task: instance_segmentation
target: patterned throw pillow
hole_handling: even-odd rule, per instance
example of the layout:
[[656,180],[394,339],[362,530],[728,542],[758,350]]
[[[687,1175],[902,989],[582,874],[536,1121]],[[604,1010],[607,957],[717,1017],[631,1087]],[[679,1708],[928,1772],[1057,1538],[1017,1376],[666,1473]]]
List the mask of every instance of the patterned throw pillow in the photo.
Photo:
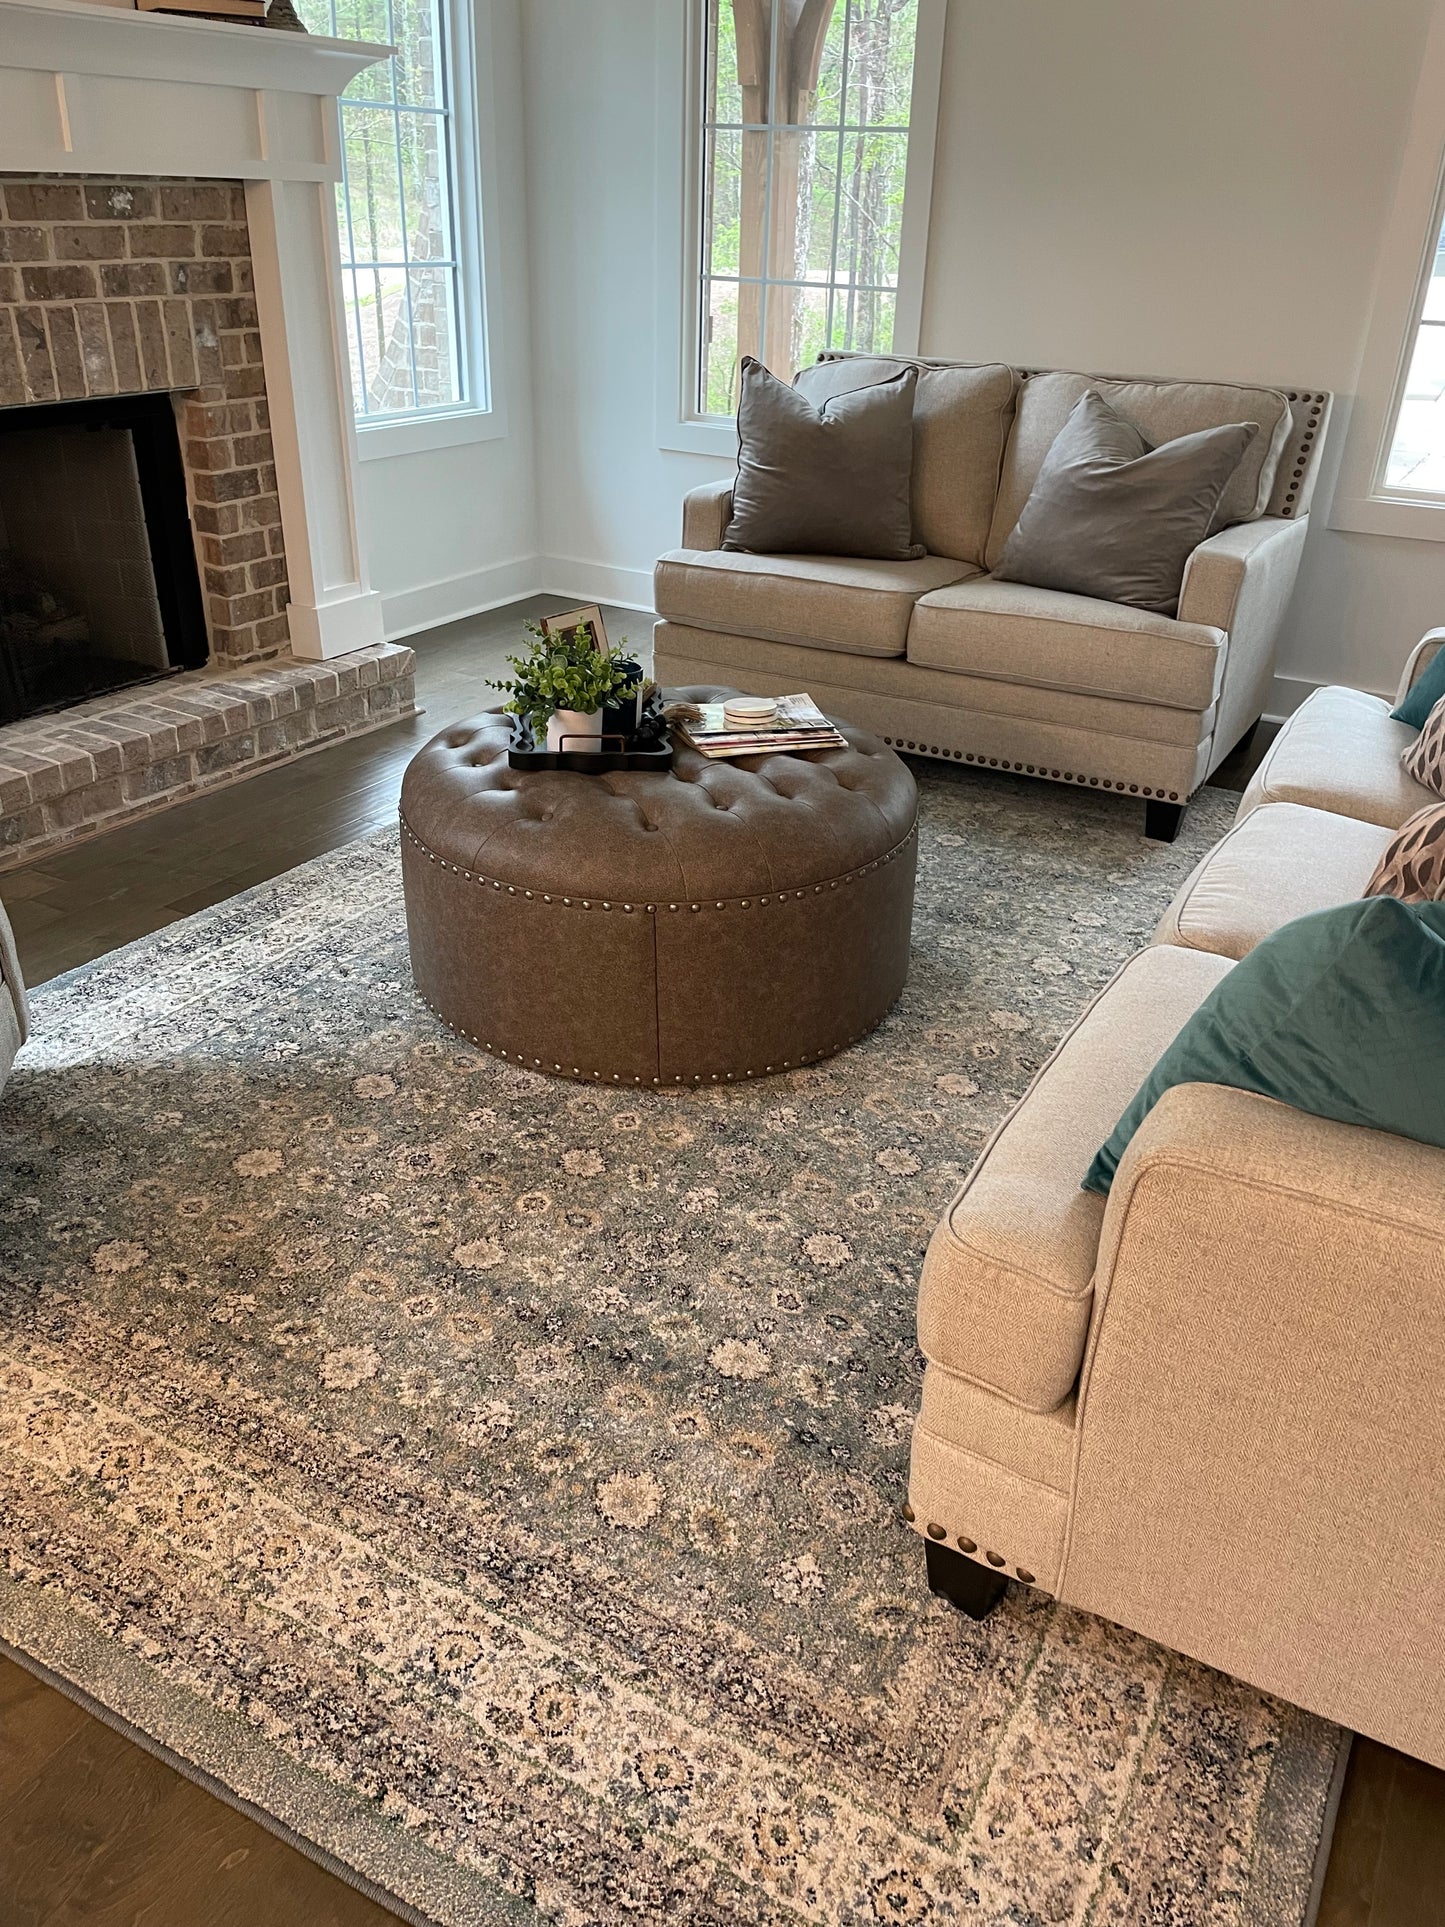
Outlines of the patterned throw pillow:
[[1423,786],[1438,795],[1445,796],[1445,697],[1441,697],[1431,710],[1417,738],[1401,755],[1401,763],[1406,772]]
[[1380,860],[1365,890],[1364,896],[1392,896],[1408,903],[1445,901],[1445,800],[1418,811],[1398,830]]

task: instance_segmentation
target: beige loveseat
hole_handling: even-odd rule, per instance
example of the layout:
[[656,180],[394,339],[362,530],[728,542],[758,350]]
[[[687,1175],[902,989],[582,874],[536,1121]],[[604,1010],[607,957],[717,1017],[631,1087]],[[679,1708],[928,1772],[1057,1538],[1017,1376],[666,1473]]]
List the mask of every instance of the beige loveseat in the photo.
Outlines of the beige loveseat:
[[[1237,824],[1182,886],[1151,947],[1132,959],[1085,1013],[986,1148],[934,1234],[921,1279],[918,1332],[928,1362],[913,1443],[908,1516],[927,1543],[931,1584],[978,1615],[1011,1577],[1031,1583],[1350,1727],[1445,1767],[1445,1485],[1445,1150],[1313,1117],[1249,1093],[1203,1084],[1169,1090],[1132,1140],[1107,1201],[1078,1189],[1081,1175],[1143,1077],[1205,995],[1263,935],[1296,915],[1360,896],[1391,831],[1426,795],[1401,786],[1397,753],[1410,734],[1377,698],[1331,689],[1313,697],[1284,729],[1241,804]],[[1445,639],[1429,635],[1412,656],[1401,693]]]
[[[729,553],[721,547],[731,508],[730,480],[691,491],[684,504],[683,546],[661,557],[655,570],[656,675],[664,684],[723,683],[766,695],[807,689],[826,709],[879,732],[893,747],[1143,797],[1148,834],[1172,838],[1189,796],[1252,728],[1267,704],[1277,632],[1294,582],[1330,399],[1326,393],[919,361],[913,473],[913,534],[929,551],[917,561]],[[1256,420],[1262,429],[1224,495],[1217,530],[1193,553],[1186,570],[1177,618],[990,576],[1054,438],[1080,396],[1093,387],[1157,442],[1226,422]],[[814,404],[897,370],[894,360],[832,355],[797,378]]]

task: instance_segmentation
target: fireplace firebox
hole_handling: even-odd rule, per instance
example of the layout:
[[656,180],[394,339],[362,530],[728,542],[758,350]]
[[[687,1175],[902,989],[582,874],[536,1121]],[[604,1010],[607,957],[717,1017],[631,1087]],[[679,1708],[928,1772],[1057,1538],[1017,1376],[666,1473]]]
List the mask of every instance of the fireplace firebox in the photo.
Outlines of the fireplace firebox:
[[0,722],[64,708],[100,694],[204,664],[208,653],[207,631],[174,407],[169,393],[150,393],[0,410]]

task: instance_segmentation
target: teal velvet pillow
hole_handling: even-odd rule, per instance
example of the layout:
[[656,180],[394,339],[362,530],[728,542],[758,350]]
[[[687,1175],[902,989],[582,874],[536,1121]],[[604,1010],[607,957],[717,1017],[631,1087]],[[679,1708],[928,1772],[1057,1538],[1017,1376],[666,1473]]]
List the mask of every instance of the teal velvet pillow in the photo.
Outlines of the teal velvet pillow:
[[1265,939],[1230,971],[1198,1008],[1138,1091],[1082,1180],[1085,1189],[1107,1194],[1127,1145],[1165,1089],[1204,1082],[1256,1092],[1315,1115],[1387,1131],[1445,1148],[1445,903],[1405,904],[1393,898],[1372,898],[1300,917]]
[[1445,646],[1441,646],[1401,703],[1391,713],[1392,719],[1408,724],[1417,729],[1423,726],[1436,702],[1445,696]]

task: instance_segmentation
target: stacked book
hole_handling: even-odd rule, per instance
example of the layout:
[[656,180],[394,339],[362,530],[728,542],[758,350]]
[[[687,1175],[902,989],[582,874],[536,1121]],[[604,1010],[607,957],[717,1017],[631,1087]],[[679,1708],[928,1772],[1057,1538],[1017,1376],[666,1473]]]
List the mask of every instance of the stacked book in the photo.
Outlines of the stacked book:
[[774,698],[732,698],[726,703],[699,705],[700,720],[684,719],[678,724],[686,739],[705,757],[716,760],[766,753],[796,752],[846,747],[846,740],[807,694],[799,694]]

